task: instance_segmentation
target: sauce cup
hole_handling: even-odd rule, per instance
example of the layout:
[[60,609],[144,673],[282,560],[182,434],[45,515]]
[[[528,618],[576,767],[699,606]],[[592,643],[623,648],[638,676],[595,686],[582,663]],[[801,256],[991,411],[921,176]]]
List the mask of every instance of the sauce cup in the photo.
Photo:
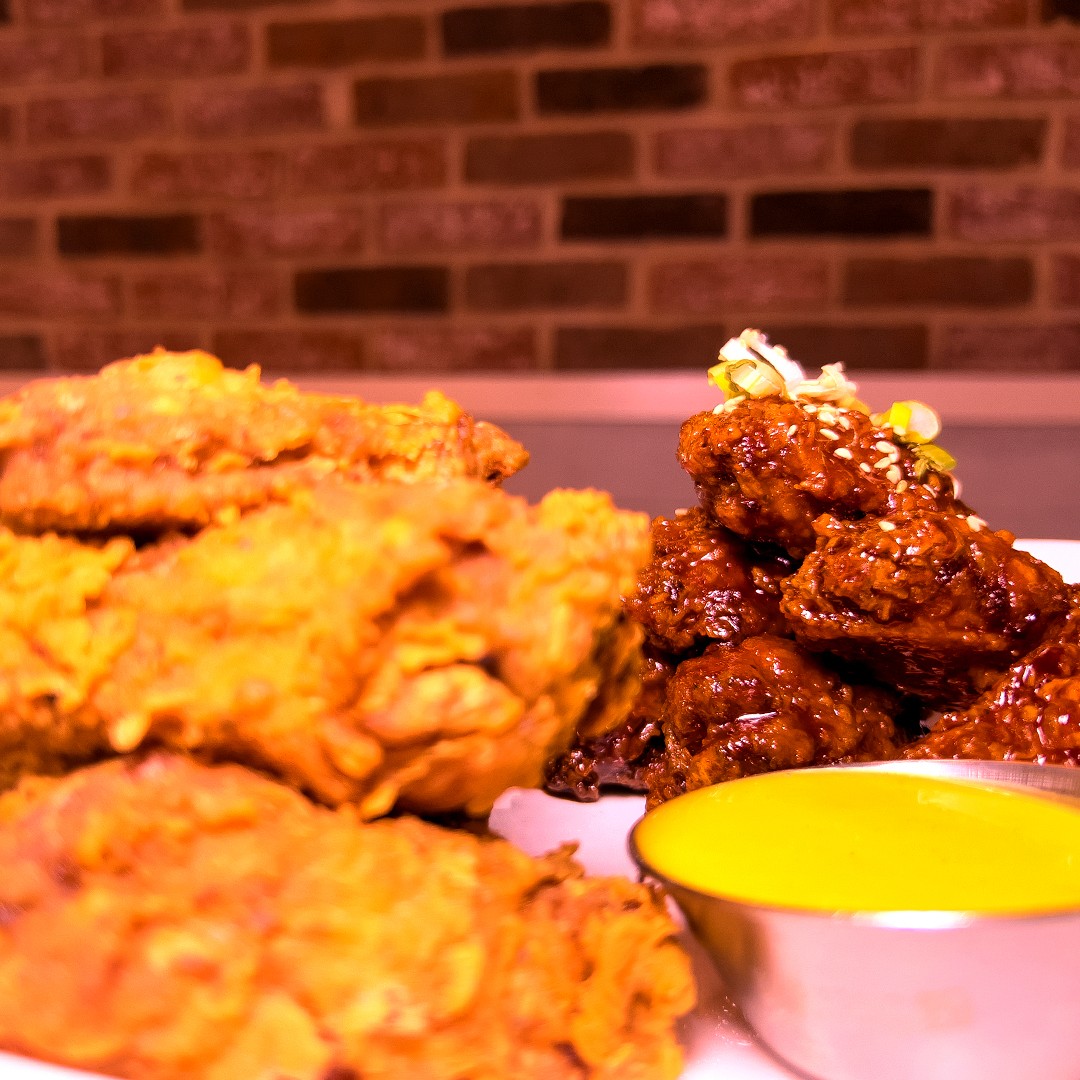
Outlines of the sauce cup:
[[[668,807],[703,793],[693,792],[651,811],[630,833],[630,852],[641,871],[665,885],[717,965],[726,989],[761,1042],[787,1065],[817,1080],[1080,1080],[1080,902],[1062,909],[987,913],[974,904],[964,909],[809,910],[793,895],[791,903],[756,902],[687,883],[666,871],[647,822]],[[854,770],[973,782],[980,786],[1034,794],[1080,815],[1080,769],[1003,762],[913,761],[800,770],[805,775]],[[1003,886],[1024,892],[1011,849],[1003,845],[996,868]],[[723,857],[725,838],[720,832],[703,845],[702,858]],[[1065,857],[1080,863],[1080,848]]]

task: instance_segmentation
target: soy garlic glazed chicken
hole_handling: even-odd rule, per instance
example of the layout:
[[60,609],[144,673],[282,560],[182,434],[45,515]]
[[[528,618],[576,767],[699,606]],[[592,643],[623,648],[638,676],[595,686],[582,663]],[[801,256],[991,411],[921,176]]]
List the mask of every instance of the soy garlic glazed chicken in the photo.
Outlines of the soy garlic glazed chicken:
[[[684,422],[677,458],[694,482],[700,506],[653,522],[654,553],[625,609],[644,628],[650,653],[648,690],[617,741],[579,743],[548,769],[548,788],[592,799],[608,777],[647,793],[650,805],[706,784],[772,769],[911,756],[971,756],[1059,762],[1080,760],[1080,636],[1070,612],[1070,593],[1057,571],[1015,547],[1013,535],[993,529],[960,500],[950,471],[956,462],[934,442],[941,426],[932,409],[918,402],[897,402],[884,413],[872,413],[838,363],[813,378],[756,330],[727,342],[709,376],[726,400]],[[940,709],[948,714],[926,735]]]

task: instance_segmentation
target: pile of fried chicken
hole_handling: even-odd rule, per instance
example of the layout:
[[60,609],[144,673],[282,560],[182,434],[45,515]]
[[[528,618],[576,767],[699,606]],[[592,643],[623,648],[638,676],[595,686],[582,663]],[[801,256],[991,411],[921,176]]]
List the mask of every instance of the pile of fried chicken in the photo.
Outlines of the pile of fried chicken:
[[639,693],[640,629],[621,608],[649,554],[648,523],[594,492],[555,492],[533,507],[497,486],[527,460],[521,445],[434,393],[418,407],[382,407],[260,382],[258,371],[229,371],[210,355],[157,353],[108,366],[97,376],[43,380],[0,402],[0,791],[0,1048],[110,1075],[151,1080],[494,1080],[540,1078],[672,1080],[682,1068],[674,1023],[694,1002],[688,963],[656,891],[624,880],[587,880],[566,850],[535,860],[461,818],[481,818],[509,785],[533,785],[575,737],[598,738],[623,720]]
[[839,365],[828,365],[815,380],[756,330],[727,343],[710,375],[725,394],[723,404],[687,419],[679,433],[678,459],[694,482],[700,505],[652,522],[653,553],[626,608],[646,633],[644,687],[627,720],[605,733],[583,735],[547,768],[548,789],[590,801],[607,785],[646,791],[650,807],[694,788],[772,769],[899,758],[977,758],[1080,765],[1080,593],[1043,562],[1015,547],[1011,533],[993,530],[960,500],[949,470],[955,463],[933,443],[940,427],[932,411],[916,402],[898,403],[884,414],[872,415]]

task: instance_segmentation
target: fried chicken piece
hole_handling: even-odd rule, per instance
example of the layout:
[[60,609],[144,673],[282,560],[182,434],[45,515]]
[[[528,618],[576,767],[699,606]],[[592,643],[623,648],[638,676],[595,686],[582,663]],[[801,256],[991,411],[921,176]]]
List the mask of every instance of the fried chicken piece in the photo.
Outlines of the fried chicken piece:
[[891,430],[874,424],[863,412],[831,405],[766,398],[729,401],[717,412],[699,413],[682,424],[678,460],[694,481],[702,507],[718,523],[746,539],[776,543],[798,558],[815,548],[814,520],[824,513],[845,521],[904,510],[929,509],[955,512],[959,507],[950,475],[933,470],[908,447],[893,440]]
[[778,550],[755,550],[729,531],[712,523],[703,511],[694,507],[671,518],[658,517],[652,524],[653,557],[640,576],[636,590],[627,602],[627,612],[646,630],[647,639],[657,648],[675,654],[698,652],[711,642],[733,644],[746,637],[764,633],[784,634],[788,628],[780,610],[780,581],[795,569],[796,563]]
[[369,405],[357,400],[303,392],[284,381],[261,385],[257,367],[233,372],[205,352],[159,352],[109,364],[97,375],[38,380],[0,403],[0,521],[20,530],[158,535],[170,529],[194,530],[222,515],[263,505],[338,471],[354,478],[417,479],[471,475],[497,481],[518,471],[529,459],[523,448],[498,428],[474,420],[441,394],[430,393],[419,407]]
[[873,686],[850,684],[790,640],[762,634],[733,646],[712,646],[700,657],[684,660],[670,680],[660,721],[665,741],[665,753],[645,773],[650,807],[690,790],[752,774],[793,767],[896,758],[901,740],[892,718],[898,704],[890,692]]
[[[565,749],[578,725],[606,731],[627,713],[637,689],[639,630],[621,616],[620,602],[648,554],[645,515],[615,511],[606,494],[555,491],[536,508],[474,479],[435,484],[325,482],[284,504],[272,504],[227,523],[132,552],[123,540],[101,549],[54,538],[3,537],[8,556],[0,563],[0,629],[15,643],[0,656],[0,683],[9,696],[0,718],[0,785],[9,786],[23,770],[51,771],[144,746],[163,746],[255,766],[328,803],[356,802],[364,816],[379,816],[397,805],[426,813],[484,813],[507,786],[539,784],[544,762]],[[71,579],[70,563],[88,562],[84,577]]]
[[904,758],[960,758],[1025,761],[1055,765],[1080,765],[1080,586],[1070,588],[1071,610],[1058,631],[1007,670],[998,682],[965,710],[945,713],[929,733],[905,748]]
[[626,879],[585,880],[566,850],[535,860],[503,842],[403,818],[363,824],[349,810],[322,810],[292,791],[236,766],[209,767],[174,755],[99,764],[58,780],[30,779],[0,800],[0,1046],[10,1051],[137,1080],[346,1080],[504,1080],[508,1077],[578,1080],[674,1080],[682,1067],[673,1023],[694,1004],[689,967],[658,894]]
[[544,786],[550,793],[569,796],[581,802],[594,802],[599,798],[603,789],[614,788],[632,791],[645,791],[644,773],[663,751],[663,739],[659,724],[668,679],[675,670],[675,662],[646,643],[643,649],[642,680],[641,690],[626,719],[609,731],[591,737],[578,734],[567,752],[551,760],[545,768]]
[[903,511],[878,519],[822,527],[823,542],[783,584],[783,608],[800,643],[816,651],[826,651],[865,666],[881,681],[939,707],[968,703],[1014,660],[1028,652],[1063,618],[1068,606],[1068,593],[1059,573],[1014,546],[1011,533],[990,531],[979,518],[944,513]]

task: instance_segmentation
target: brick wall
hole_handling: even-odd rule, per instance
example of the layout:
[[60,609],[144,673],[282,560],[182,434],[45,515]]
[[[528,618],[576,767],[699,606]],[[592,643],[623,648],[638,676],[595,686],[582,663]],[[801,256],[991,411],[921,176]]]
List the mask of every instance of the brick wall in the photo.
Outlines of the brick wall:
[[272,370],[444,371],[702,367],[728,333],[760,324],[811,362],[844,357],[854,366],[939,369],[1080,368],[1080,2],[1076,0],[594,0],[516,4],[471,0],[0,0],[0,367],[85,369],[154,344],[211,347],[235,365],[258,360]]

